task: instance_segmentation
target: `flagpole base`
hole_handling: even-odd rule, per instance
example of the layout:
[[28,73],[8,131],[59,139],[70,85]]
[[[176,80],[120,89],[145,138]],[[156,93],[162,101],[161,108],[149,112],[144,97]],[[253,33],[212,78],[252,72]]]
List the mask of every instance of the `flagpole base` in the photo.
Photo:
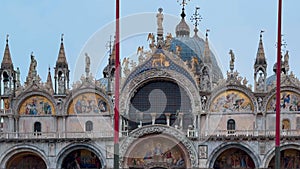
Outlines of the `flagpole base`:
[[119,169],[119,163],[120,165],[119,160],[119,143],[115,143],[114,146],[114,169]]
[[281,147],[277,146],[275,148],[275,169],[280,169],[280,148]]

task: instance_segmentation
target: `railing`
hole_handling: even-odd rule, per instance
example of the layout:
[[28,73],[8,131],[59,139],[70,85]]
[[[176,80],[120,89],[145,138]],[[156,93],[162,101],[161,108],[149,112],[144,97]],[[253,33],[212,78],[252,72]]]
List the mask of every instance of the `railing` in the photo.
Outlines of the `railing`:
[[0,115],[8,115],[13,114],[12,109],[0,109]]
[[[215,130],[213,131],[201,131],[200,136],[201,137],[218,136],[216,137],[225,136],[227,137],[232,136],[262,136],[271,137],[275,137],[275,130]],[[299,136],[300,134],[300,130],[281,130],[280,136]]]
[[3,139],[51,139],[70,138],[102,138],[113,137],[113,131],[103,131],[101,132],[28,132],[24,133],[20,132],[1,132],[0,134],[0,138]]
[[[107,131],[103,131],[97,132],[93,131],[87,132],[0,132],[0,139],[49,139],[72,138],[112,138],[113,136],[113,132],[114,131],[111,130]],[[248,137],[255,137],[259,136],[268,137],[275,137],[275,131],[273,130],[222,130],[206,131],[202,131],[200,132],[195,129],[196,130],[190,130],[186,131],[186,137],[190,138],[191,139],[198,139],[196,138],[204,139],[212,136],[219,137],[241,137],[239,136]],[[281,130],[281,136],[284,137],[295,136],[299,136],[300,134],[300,130]],[[129,133],[127,131],[124,131],[120,132],[120,137],[127,137]]]

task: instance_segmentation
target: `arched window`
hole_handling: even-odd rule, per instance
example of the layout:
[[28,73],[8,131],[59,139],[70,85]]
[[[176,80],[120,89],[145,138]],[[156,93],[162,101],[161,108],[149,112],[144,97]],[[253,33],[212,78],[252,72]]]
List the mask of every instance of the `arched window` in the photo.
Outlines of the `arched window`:
[[41,129],[42,127],[40,122],[35,122],[34,125],[34,135],[41,135]]
[[87,121],[85,125],[86,132],[87,131],[92,131],[93,129],[93,123],[91,121]]
[[227,126],[228,134],[232,134],[235,133],[236,126],[235,125],[235,121],[233,119],[229,119],[227,122]]

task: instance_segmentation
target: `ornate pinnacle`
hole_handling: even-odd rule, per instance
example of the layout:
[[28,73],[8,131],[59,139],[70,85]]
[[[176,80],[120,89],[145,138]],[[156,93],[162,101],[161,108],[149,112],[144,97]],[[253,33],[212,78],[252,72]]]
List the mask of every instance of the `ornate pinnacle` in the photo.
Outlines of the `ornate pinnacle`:
[[107,48],[105,49],[109,49],[109,54],[111,54],[112,50],[112,43],[113,43],[112,39],[112,35],[110,35],[110,40],[107,42],[105,47]]
[[6,37],[6,42],[8,45],[9,35],[10,34],[7,34]]
[[187,1],[191,1],[189,0],[178,0],[176,1],[180,3],[181,6],[182,4],[183,10],[187,4]]
[[61,37],[61,43],[63,43],[63,39],[64,35],[62,32]]
[[262,37],[262,34],[266,31],[262,30],[260,32],[260,37]]
[[177,2],[179,2],[182,7],[182,11],[181,16],[183,19],[186,15],[184,11],[185,9],[186,4],[187,6],[187,1],[191,1],[189,0],[177,0]]
[[206,29],[206,39],[208,36],[208,32],[210,32],[210,29]]

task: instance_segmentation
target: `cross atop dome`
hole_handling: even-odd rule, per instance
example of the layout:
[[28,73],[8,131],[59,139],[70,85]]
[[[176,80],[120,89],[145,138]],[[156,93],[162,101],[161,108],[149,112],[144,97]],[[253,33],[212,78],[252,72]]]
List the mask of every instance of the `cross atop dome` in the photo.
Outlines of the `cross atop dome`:
[[177,2],[179,2],[182,7],[182,11],[181,16],[183,19],[186,15],[184,11],[185,9],[186,4],[187,6],[187,1],[191,1],[189,0],[177,0]]
[[193,25],[195,26],[194,30],[196,36],[198,31],[197,25],[198,27],[199,23],[202,19],[201,15],[198,13],[198,11],[200,8],[201,7],[196,7],[195,9],[195,13],[191,16],[190,20],[192,21],[190,22],[194,22]]
[[189,37],[190,32],[190,28],[189,27],[185,21],[185,17],[186,15],[184,11],[185,11],[185,6],[187,5],[187,1],[191,1],[189,0],[177,0],[178,3],[179,1],[181,6],[182,4],[182,11],[181,16],[182,18],[180,22],[176,27],[176,37]]

